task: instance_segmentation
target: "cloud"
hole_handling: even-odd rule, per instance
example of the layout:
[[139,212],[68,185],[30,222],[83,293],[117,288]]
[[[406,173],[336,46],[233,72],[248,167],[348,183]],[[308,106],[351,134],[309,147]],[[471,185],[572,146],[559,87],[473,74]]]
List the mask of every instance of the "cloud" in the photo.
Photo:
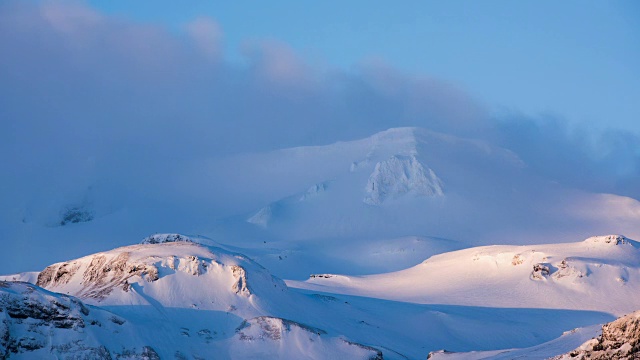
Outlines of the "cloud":
[[565,120],[551,115],[542,115],[534,117],[513,113],[504,116],[496,121],[496,125],[488,138],[493,142],[515,151],[539,177],[588,191],[613,193],[640,198],[640,188],[637,184],[640,177],[640,136],[624,131],[611,129],[604,131],[596,131],[583,126],[571,125]]
[[305,63],[289,46],[281,42],[273,40],[263,40],[261,41],[249,41],[244,44],[242,48],[242,52],[248,59],[254,75],[262,77],[265,80],[276,85],[283,85],[298,86],[307,85],[311,81],[312,71]]
[[186,32],[193,38],[197,45],[205,54],[213,59],[218,59],[222,54],[221,44],[222,36],[222,31],[219,25],[212,19],[208,17],[199,17],[186,25]]
[[[200,17],[185,25],[185,34],[175,34],[162,27],[111,17],[78,3],[5,1],[0,6],[0,149],[3,172],[1,196],[17,208],[36,200],[56,202],[58,198],[77,197],[96,185],[120,189],[123,198],[109,201],[126,203],[134,198],[170,199],[176,186],[168,172],[178,172],[194,159],[304,145],[317,145],[366,136],[396,126],[418,126],[456,135],[478,137],[514,150],[542,176],[585,188],[638,197],[639,157],[637,135],[609,132],[586,144],[585,137],[564,125],[564,121],[515,115],[492,120],[488,111],[468,93],[447,81],[400,72],[379,61],[368,61],[349,70],[314,68],[287,45],[275,40],[253,40],[241,49],[249,64],[230,63],[222,50],[223,32],[214,20]],[[215,195],[215,183],[200,192]],[[203,201],[195,196],[184,203]],[[222,210],[224,204],[206,204]]]
[[71,34],[78,34],[88,29],[96,27],[103,22],[103,17],[95,11],[82,5],[71,3],[63,4],[52,2],[45,2],[40,7],[40,14],[56,31]]

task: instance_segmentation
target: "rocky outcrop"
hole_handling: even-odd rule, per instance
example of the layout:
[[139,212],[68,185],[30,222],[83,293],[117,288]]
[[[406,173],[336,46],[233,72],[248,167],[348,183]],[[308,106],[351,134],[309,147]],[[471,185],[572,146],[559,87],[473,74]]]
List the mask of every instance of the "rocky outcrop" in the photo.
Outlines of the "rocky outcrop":
[[531,279],[536,280],[542,280],[549,276],[550,272],[550,268],[548,264],[538,263],[533,265],[533,270],[531,274]]
[[192,239],[184,235],[168,233],[169,234],[155,234],[147,237],[141,241],[141,244],[158,244],[162,243],[183,242],[194,242]]
[[603,325],[601,336],[588,341],[576,349],[567,354],[558,356],[552,359],[559,360],[574,359],[578,360],[585,359],[600,360],[623,359],[640,359],[640,310],[620,318],[610,323]]
[[584,276],[583,272],[576,268],[571,262],[570,258],[564,258],[557,266],[557,271],[553,275],[554,280],[569,279],[573,279],[573,280],[581,278]]
[[58,225],[63,226],[75,223],[88,222],[94,219],[94,215],[91,210],[84,206],[70,206],[63,211]]
[[[100,310],[92,309],[84,304],[77,298],[60,294],[51,293],[31,284],[19,282],[2,282],[0,284],[0,359],[4,359],[21,354],[26,358],[41,358],[42,354],[55,357],[72,354],[77,358],[96,359],[112,359],[111,355],[108,350],[99,344],[86,342],[87,334],[98,330],[103,331],[116,331],[125,323],[123,319]],[[107,321],[111,317],[116,321]]]
[[158,268],[152,264],[130,262],[130,256],[129,252],[123,252],[111,258],[99,254],[92,257],[88,266],[82,266],[81,261],[76,261],[65,263],[54,264],[44,269],[38,276],[36,285],[45,288],[53,288],[64,285],[70,282],[72,278],[81,271],[83,290],[75,295],[84,298],[94,298],[99,300],[109,295],[114,288],[125,288],[129,279],[135,276],[139,276],[149,281],[154,281],[158,279]]
[[251,292],[249,288],[247,278],[247,274],[244,268],[236,265],[231,266],[233,276],[235,280],[234,285],[233,283],[232,289],[235,293],[240,295],[247,296],[251,295]]
[[597,236],[591,237],[585,240],[586,243],[603,244],[607,244],[612,246],[619,245],[631,244],[629,239],[622,235],[606,235],[602,236]]

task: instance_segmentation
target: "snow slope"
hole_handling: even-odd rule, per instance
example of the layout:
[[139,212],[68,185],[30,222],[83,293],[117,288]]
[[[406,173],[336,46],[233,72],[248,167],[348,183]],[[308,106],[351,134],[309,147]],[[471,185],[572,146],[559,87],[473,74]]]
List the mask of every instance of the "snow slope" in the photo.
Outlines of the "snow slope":
[[520,246],[503,245],[472,248],[433,256],[416,266],[402,271],[366,276],[330,275],[315,276],[306,281],[288,281],[289,286],[314,290],[426,304],[455,304],[459,305],[528,308],[548,308],[604,311],[619,316],[640,308],[640,299],[636,296],[640,291],[640,243],[618,235],[592,237],[578,243]]
[[613,321],[602,326],[602,330],[599,336],[589,340],[572,351],[553,358],[557,360],[576,359],[580,360],[585,359],[599,359],[603,360],[612,359],[631,359],[640,357],[640,311],[636,311]]
[[488,351],[455,352],[443,350],[436,351],[429,354],[428,359],[435,360],[500,360],[523,359],[535,360],[546,359],[558,356],[575,348],[581,344],[594,338],[599,335],[601,328],[600,324],[587,327],[574,329],[567,331],[557,338],[539,345],[520,349],[505,349]]
[[510,359],[543,359],[561,360],[576,359],[580,360],[587,359],[609,360],[614,359],[636,359],[640,352],[640,311],[636,311],[601,326],[596,325],[584,328],[578,328],[566,332],[560,337],[551,341],[529,348],[491,351],[453,352],[442,350],[430,353],[428,359],[439,360],[466,360],[485,359],[489,360]]

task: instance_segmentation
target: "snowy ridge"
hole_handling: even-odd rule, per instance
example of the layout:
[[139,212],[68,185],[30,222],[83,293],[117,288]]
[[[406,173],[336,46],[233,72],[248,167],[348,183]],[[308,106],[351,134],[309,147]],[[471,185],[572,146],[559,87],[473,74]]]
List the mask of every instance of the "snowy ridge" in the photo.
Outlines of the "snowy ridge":
[[[49,290],[71,294],[94,304],[109,305],[149,304],[158,303],[164,306],[173,306],[177,307],[194,306],[204,309],[226,310],[231,307],[240,307],[250,315],[255,314],[254,303],[250,300],[255,290],[266,298],[276,298],[287,289],[282,281],[270,275],[264,268],[241,255],[228,252],[222,249],[206,247],[186,240],[188,237],[180,236],[181,241],[155,243],[151,242],[120,248],[71,261],[52,265],[43,270],[38,276],[36,284]],[[161,236],[160,239],[170,239],[177,240],[177,236]],[[184,291],[190,287],[201,290],[195,291]]]
[[329,275],[311,278],[304,282],[288,281],[289,286],[339,293],[421,303],[441,303],[465,305],[477,305],[490,304],[503,307],[559,308],[604,311],[620,315],[640,308],[640,299],[634,295],[640,292],[640,244],[621,235],[593,237],[577,243],[525,246],[493,246],[473,248],[437,255],[412,268],[396,272],[358,277]]

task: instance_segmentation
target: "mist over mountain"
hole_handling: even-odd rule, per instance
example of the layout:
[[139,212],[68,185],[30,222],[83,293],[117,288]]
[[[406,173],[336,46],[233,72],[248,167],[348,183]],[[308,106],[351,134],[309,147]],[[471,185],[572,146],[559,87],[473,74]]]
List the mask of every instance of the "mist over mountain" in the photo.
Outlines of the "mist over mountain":
[[226,179],[221,175],[211,186],[171,197],[174,189],[195,189],[186,179],[198,177],[196,173],[183,173],[191,162],[234,154],[358,139],[393,127],[416,126],[457,136],[477,138],[514,151],[536,175],[580,189],[639,197],[635,183],[639,176],[638,134],[612,130],[605,133],[572,127],[562,119],[514,114],[495,116],[463,90],[443,80],[407,75],[381,64],[362,64],[349,71],[325,68],[306,63],[282,42],[258,41],[247,45],[243,63],[229,62],[222,50],[223,32],[212,19],[202,19],[187,26],[183,35],[152,24],[139,24],[126,19],[102,14],[81,4],[47,2],[39,4],[11,1],[2,3],[0,47],[4,55],[0,61],[1,158],[5,171],[3,196],[12,207],[3,211],[3,218],[15,216],[32,202],[51,203],[61,196],[80,203],[87,189],[103,189],[118,207],[124,199],[147,198],[159,201],[178,201],[201,207],[215,216],[239,211],[242,201],[215,201],[225,194],[215,192]]
[[225,357],[408,359],[412,358],[459,359],[558,356],[574,353],[587,358],[596,345],[616,343],[600,325],[637,310],[640,204],[640,133],[591,125],[554,113],[525,113],[513,108],[497,110],[455,82],[400,70],[379,59],[367,59],[349,68],[339,68],[302,55],[286,43],[272,38],[246,39],[238,51],[228,49],[224,27],[205,15],[175,27],[101,11],[85,2],[23,1],[11,0],[0,3],[0,208],[0,357],[187,358]]

